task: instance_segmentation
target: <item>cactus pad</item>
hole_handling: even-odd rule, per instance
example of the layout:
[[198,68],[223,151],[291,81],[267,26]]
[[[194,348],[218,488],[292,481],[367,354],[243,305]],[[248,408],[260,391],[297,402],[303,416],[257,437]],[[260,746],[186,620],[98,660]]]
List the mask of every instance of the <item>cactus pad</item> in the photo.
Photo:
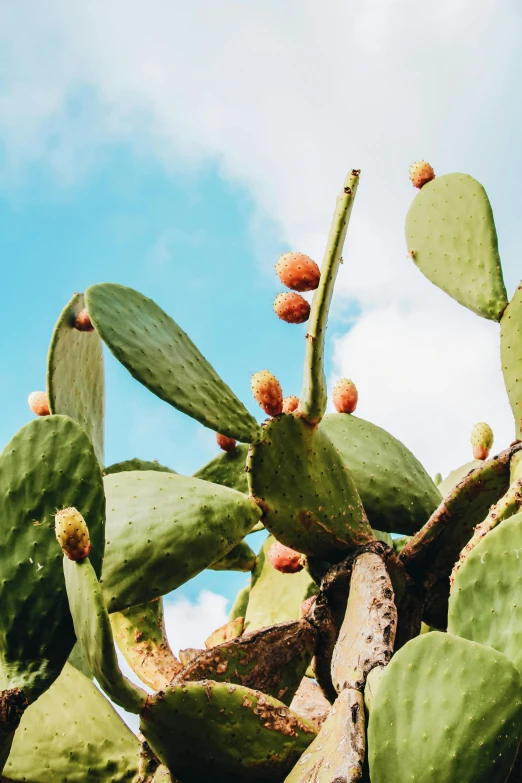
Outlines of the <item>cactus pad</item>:
[[438,489],[442,497],[445,498],[457,484],[461,481],[471,472],[483,464],[483,460],[473,460],[451,471],[445,479],[438,485]]
[[209,566],[209,570],[222,571],[233,571],[248,572],[252,571],[256,563],[256,557],[255,553],[245,541],[242,541],[238,544],[224,556]]
[[173,473],[177,473],[178,472],[155,461],[150,461],[133,458],[118,463],[114,463],[103,470],[103,475],[105,476],[114,473],[119,473],[127,471],[148,470]]
[[86,302],[92,322],[109,349],[135,378],[159,397],[214,431],[247,443],[256,441],[260,434],[257,422],[201,354],[189,338],[171,318],[155,303],[135,290],[116,284],[103,283],[92,286],[86,291]]
[[159,598],[147,603],[132,607],[122,612],[112,613],[109,617],[115,642],[128,664],[139,678],[156,692],[165,687],[182,667],[170,648],[166,634],[164,624],[163,599]]
[[245,618],[246,613],[249,601],[251,587],[250,584],[239,590],[229,613],[229,620],[233,621],[239,618]]
[[258,555],[256,566],[253,573],[251,587],[248,588],[248,601],[246,606],[245,623],[245,630],[251,631],[291,620],[298,619],[301,613],[301,605],[307,598],[318,593],[318,587],[305,569],[295,574],[283,574],[275,570],[268,559],[268,553],[275,539],[270,535],[263,545]]
[[16,687],[23,688],[30,702],[50,685],[59,674],[73,647],[75,639],[65,588],[62,564],[62,553],[54,534],[54,516],[58,507],[75,506],[89,523],[95,568],[99,572],[104,551],[104,529],[105,501],[100,468],[90,441],[79,424],[66,416],[47,416],[33,421],[21,429],[6,446],[0,456],[0,568],[3,576],[0,582],[0,602],[2,606],[2,620],[0,624],[0,689]]
[[94,684],[71,665],[66,664],[59,678],[38,701],[27,709],[14,739],[12,750],[4,771],[10,781],[30,781],[34,783],[82,783],[108,783],[136,783],[139,759],[139,744],[136,738],[123,722],[112,706]]
[[365,755],[365,728],[363,696],[360,692],[348,688],[338,696],[317,736],[301,757],[284,783],[356,783],[361,780]]
[[215,783],[250,783],[255,780],[281,782],[316,735],[314,727],[291,711],[280,702],[258,691],[241,686],[217,683],[207,680],[170,688],[151,697],[141,716],[141,731],[160,760],[181,780],[211,780]]
[[101,337],[95,332],[78,331],[74,326],[75,317],[84,307],[84,296],[77,292],[63,310],[55,327],[50,344],[47,362],[47,391],[51,413],[67,415],[81,425],[92,443],[97,457],[102,467],[104,462],[104,371]]
[[501,360],[504,380],[515,422],[516,437],[522,440],[522,282],[518,287],[501,320],[501,338],[500,342],[501,352]]
[[486,193],[481,184],[466,174],[454,173],[439,177],[426,184],[417,195],[411,205],[406,218],[406,237],[409,251],[415,263],[426,277],[458,302],[484,318],[500,321],[507,303],[507,298],[501,270],[496,231],[491,207]]
[[274,697],[285,704],[289,705],[312,659],[315,649],[317,631],[304,619],[300,619],[251,632],[213,647],[202,653],[178,674],[172,683],[180,686],[183,682],[210,679],[221,682],[229,682],[255,689]]
[[199,573],[228,552],[242,540],[260,517],[260,512],[254,502],[239,492],[201,480],[169,473],[150,471],[136,471],[108,475],[104,480],[107,502],[107,541],[101,582],[109,611],[120,611],[134,605],[145,603],[175,589]]
[[522,607],[519,600],[522,575],[520,556],[522,552],[522,513],[518,513],[489,532],[467,556],[457,572],[449,603],[448,631],[457,635],[490,646],[503,653],[522,671]]
[[396,783],[402,781],[437,783],[454,780],[460,783],[504,783],[514,761],[522,734],[521,678],[519,672],[504,655],[488,647],[447,634],[432,632],[418,637],[399,650],[383,673],[372,701],[368,731],[369,763],[372,783]]
[[440,502],[440,493],[434,483],[421,464],[403,444],[383,429],[363,419],[350,414],[328,414],[323,419],[321,427],[338,450],[342,460],[353,478],[372,527],[384,531],[411,535],[419,530]]
[[214,458],[194,474],[194,477],[198,478],[228,487],[247,494],[248,488],[246,469],[246,463],[248,452],[248,446],[239,443],[231,452],[223,452]]
[[248,460],[248,477],[250,492],[263,511],[262,522],[278,541],[302,553],[339,561],[351,550],[370,541],[374,538],[355,485],[350,473],[339,457],[337,450],[323,430],[314,429],[302,419],[291,413],[268,421],[263,428],[263,441],[251,447]]

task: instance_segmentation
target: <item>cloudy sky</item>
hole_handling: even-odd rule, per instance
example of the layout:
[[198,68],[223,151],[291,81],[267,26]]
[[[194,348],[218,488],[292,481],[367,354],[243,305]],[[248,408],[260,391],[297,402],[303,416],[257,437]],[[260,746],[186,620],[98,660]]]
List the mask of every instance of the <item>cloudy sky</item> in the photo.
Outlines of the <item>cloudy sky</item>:
[[[439,0],[438,4],[403,0],[249,0],[148,0],[0,1],[0,253],[3,276],[1,318],[3,362],[0,429],[3,444],[31,417],[26,404],[27,392],[44,387],[46,349],[55,319],[72,293],[104,280],[130,285],[155,299],[175,318],[254,413],[249,387],[250,374],[266,366],[280,378],[286,394],[299,393],[305,328],[279,323],[270,308],[279,289],[273,268],[281,251],[299,249],[320,261],[335,199],[348,168],[362,168],[361,180],[330,321],[327,359],[329,377],[350,376],[360,388],[359,414],[390,430],[415,452],[431,473],[447,471],[470,459],[469,433],[476,420],[492,424],[499,450],[512,441],[514,430],[500,371],[497,326],[470,313],[433,287],[407,258],[403,220],[414,193],[408,179],[408,164],[421,157],[430,161],[438,174],[463,170],[485,185],[494,209],[509,296],[520,279],[518,208],[522,125],[520,94],[522,10],[517,0]],[[107,462],[138,456],[161,461],[190,474],[216,453],[212,434],[151,396],[107,356]],[[170,628],[178,646],[199,643],[221,620],[244,576],[235,574],[226,582],[218,575],[196,579],[169,600]]]

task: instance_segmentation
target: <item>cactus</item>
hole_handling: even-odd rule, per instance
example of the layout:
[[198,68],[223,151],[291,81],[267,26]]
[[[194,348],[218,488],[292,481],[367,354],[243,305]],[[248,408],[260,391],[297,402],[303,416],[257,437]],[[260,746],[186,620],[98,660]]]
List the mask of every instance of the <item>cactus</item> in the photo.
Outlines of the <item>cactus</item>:
[[[9,781],[159,783],[276,781],[292,783],[385,783],[457,780],[461,783],[516,783],[522,764],[522,671],[519,554],[522,549],[522,443],[517,439],[490,458],[493,435],[487,424],[476,425],[471,436],[476,459],[433,481],[413,454],[391,434],[354,414],[358,393],[346,378],[333,394],[336,413],[328,414],[324,356],[328,313],[360,174],[352,169],[339,196],[321,269],[304,253],[284,253],[275,269],[281,281],[294,291],[315,290],[311,306],[295,292],[278,296],[276,311],[292,323],[308,320],[301,396],[284,397],[279,381],[267,370],[252,377],[253,395],[270,418],[260,425],[177,324],[156,304],[135,290],[111,283],[96,284],[71,298],[58,319],[49,347],[47,392],[30,401],[39,418],[22,428],[0,454],[0,766]],[[522,396],[521,287],[507,303],[491,206],[482,186],[466,174],[435,175],[422,160],[411,168],[412,183],[419,188],[405,221],[409,255],[426,277],[471,311],[499,323],[503,375],[515,421],[515,438],[521,438]],[[102,342],[136,379],[156,395],[214,432],[220,453],[190,478],[156,462],[133,458],[104,467],[104,382]],[[205,570],[252,573],[230,610],[230,619],[207,638],[204,649],[171,650],[165,633],[162,597]],[[101,691],[140,718],[140,739],[127,731]],[[120,671],[115,645],[150,692],[128,681]],[[269,534],[256,554],[245,537],[265,527]]]

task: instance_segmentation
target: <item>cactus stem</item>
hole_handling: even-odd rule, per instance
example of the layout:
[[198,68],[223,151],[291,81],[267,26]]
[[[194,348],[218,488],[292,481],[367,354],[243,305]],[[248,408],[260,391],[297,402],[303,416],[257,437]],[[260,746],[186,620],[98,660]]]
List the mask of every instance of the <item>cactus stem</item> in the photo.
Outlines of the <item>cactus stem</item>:
[[310,424],[319,424],[326,410],[327,399],[326,380],[324,370],[324,340],[330,303],[339,266],[350,215],[358,184],[360,171],[354,169],[347,176],[341,193],[338,198],[335,212],[322,265],[320,283],[314,294],[308,325],[304,367],[303,388],[297,413]]

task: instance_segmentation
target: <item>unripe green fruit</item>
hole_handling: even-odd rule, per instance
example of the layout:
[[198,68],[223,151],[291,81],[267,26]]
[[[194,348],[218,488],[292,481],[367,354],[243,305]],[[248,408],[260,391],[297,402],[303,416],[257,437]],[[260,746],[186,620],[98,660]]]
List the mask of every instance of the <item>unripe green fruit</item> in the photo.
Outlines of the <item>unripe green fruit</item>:
[[81,513],[72,507],[69,507],[57,512],[55,516],[55,535],[64,553],[70,559],[75,561],[83,559],[87,557],[91,550],[91,544],[87,525]]

